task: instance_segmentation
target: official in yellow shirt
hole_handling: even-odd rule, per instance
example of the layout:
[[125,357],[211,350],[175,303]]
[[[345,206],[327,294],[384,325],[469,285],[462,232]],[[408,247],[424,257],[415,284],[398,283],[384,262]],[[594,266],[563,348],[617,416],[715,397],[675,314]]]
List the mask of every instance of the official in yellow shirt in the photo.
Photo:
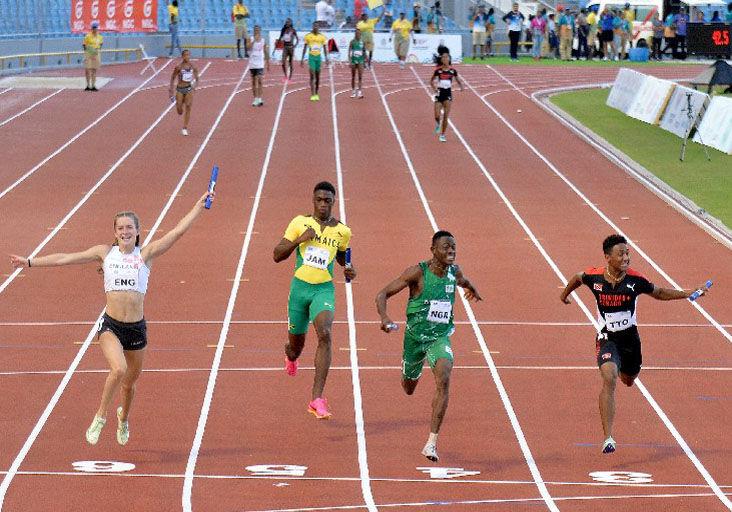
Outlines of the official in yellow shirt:
[[178,0],[174,0],[168,5],[169,23],[169,30],[171,37],[171,43],[169,57],[172,57],[175,49],[177,46],[178,51],[182,53],[178,31],[179,13],[178,4]]
[[305,52],[308,52],[309,71],[310,75],[311,101],[319,101],[319,83],[322,59],[321,55],[325,57],[326,64],[328,61],[327,40],[325,36],[319,32],[319,23],[314,21],[312,31],[305,36],[301,64],[304,65]]
[[356,27],[361,33],[361,37],[363,41],[365,50],[367,53],[366,66],[369,68],[373,54],[374,42],[373,36],[376,24],[380,21],[383,15],[383,11],[377,18],[368,18],[367,13],[363,12],[359,21],[357,22]]
[[[246,19],[250,16],[248,8],[243,4],[243,0],[237,0],[232,9],[232,20],[234,24],[238,58],[242,59],[241,48],[241,42],[243,38],[245,42],[248,38],[248,28]],[[244,52],[244,57],[248,57],[247,49],[245,44]]]
[[409,51],[410,37],[413,27],[412,23],[405,18],[405,12],[400,12],[399,18],[392,23],[390,41],[393,36],[394,44],[394,49],[401,68],[405,66],[407,56]]
[[315,360],[315,374],[308,411],[320,419],[329,419],[331,415],[323,392],[331,359],[331,333],[335,307],[335,297],[333,281],[334,260],[344,267],[344,276],[348,282],[356,277],[356,270],[346,263],[346,253],[351,237],[351,230],[332,216],[336,193],[334,186],[328,182],[319,182],[313,189],[313,215],[299,215],[290,222],[281,241],[274,249],[273,258],[278,263],[287,259],[292,253],[296,251],[295,272],[291,283],[288,301],[288,342],[285,346],[285,372],[292,377],[297,373],[298,359],[302,352],[309,323],[313,323],[318,339]]
[[103,42],[103,37],[98,31],[98,21],[93,21],[91,25],[91,32],[86,34],[83,41],[85,74],[86,80],[86,91],[97,91],[95,84],[97,71],[101,65],[101,59],[100,52]]

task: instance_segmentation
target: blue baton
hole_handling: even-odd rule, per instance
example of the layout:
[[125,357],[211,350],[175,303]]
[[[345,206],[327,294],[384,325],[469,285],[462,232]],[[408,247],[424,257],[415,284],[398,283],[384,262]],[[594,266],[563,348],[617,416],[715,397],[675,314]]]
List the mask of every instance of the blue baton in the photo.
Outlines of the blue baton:
[[[689,296],[689,301],[694,301],[698,299],[704,292],[704,290],[700,289],[695,291]],[[706,290],[707,289],[711,287],[713,283],[711,279],[705,283]]]
[[[345,267],[350,269],[351,265],[351,249],[350,247],[346,249],[345,254]],[[350,283],[350,279],[346,277],[345,281],[346,283]]]
[[[208,187],[209,194],[210,193],[214,192],[218,176],[218,170],[219,170],[218,166],[214,165],[212,169],[211,175]],[[205,203],[205,208],[210,209],[212,204],[213,198],[212,196],[207,196]]]

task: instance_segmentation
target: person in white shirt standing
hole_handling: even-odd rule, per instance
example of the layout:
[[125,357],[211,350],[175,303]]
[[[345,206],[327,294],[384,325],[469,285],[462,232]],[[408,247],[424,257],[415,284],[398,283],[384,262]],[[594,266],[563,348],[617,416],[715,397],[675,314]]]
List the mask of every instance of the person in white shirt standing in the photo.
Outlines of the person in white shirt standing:
[[316,23],[318,23],[319,28],[325,29],[326,28],[330,28],[335,18],[335,11],[331,4],[331,0],[320,0],[315,4],[316,16]]
[[253,98],[252,106],[263,106],[262,91],[262,81],[264,73],[265,63],[268,72],[269,70],[269,48],[267,43],[261,34],[261,26],[255,25],[253,33],[253,37],[248,40],[246,44],[249,54],[249,66],[252,79],[252,88]]

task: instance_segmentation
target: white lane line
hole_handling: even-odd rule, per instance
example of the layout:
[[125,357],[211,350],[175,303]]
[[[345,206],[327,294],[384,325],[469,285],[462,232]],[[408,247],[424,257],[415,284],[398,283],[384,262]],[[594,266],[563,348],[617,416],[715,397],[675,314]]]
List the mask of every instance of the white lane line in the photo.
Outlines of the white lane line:
[[[547,507],[553,512],[558,512],[558,508],[554,502],[545,485],[512,406],[511,402],[493,361],[479,326],[476,322],[470,303],[466,300],[462,288],[459,288],[460,296],[485,359],[489,366],[491,374],[529,469],[536,485]],[[376,75],[372,67],[371,71],[393,131],[398,142],[416,188],[425,212],[434,231],[440,230],[438,226],[424,193],[410,157],[385,97],[382,92]]]
[[[495,107],[479,94],[468,81],[464,79],[465,83],[485,105],[489,107],[494,113],[535,155],[542,160],[551,171],[558,177],[589,207],[609,226],[617,233],[623,236],[628,240],[628,244],[647,262],[673,287],[679,291],[683,288],[644,251],[630,237],[601,210],[571,181],[542,153],[507,120]],[[727,341],[732,343],[732,335],[700,305],[699,301],[689,302],[704,318],[718,330]],[[531,98],[520,90],[526,97]],[[506,79],[510,85],[512,83]]]
[[[548,366],[516,365],[496,365],[497,369],[516,370],[541,371],[597,371],[597,366]],[[711,372],[732,372],[732,367],[705,367],[695,366],[691,367],[657,366],[643,367],[644,371],[656,371]],[[36,371],[30,370],[28,371],[0,371],[0,376],[17,376],[54,375],[65,374],[64,370],[42,370]],[[209,372],[211,368],[145,368],[143,373],[186,373]],[[281,372],[283,367],[220,367],[219,372]],[[400,370],[402,366],[368,366],[363,365],[359,368],[364,371],[395,370]],[[490,367],[486,365],[455,365],[453,369],[470,370],[484,370]],[[109,369],[88,369],[84,370],[76,370],[75,374],[89,374],[108,373]],[[330,370],[337,371],[350,371],[352,366],[331,366]],[[307,371],[314,370],[314,366],[299,366],[300,370]]]
[[40,100],[34,103],[25,109],[8,118],[0,123],[0,127],[1,127],[7,124],[31,110],[42,103],[65,90],[63,87],[50,94],[46,96]]
[[[732,511],[732,502],[726,497],[712,477],[688,445],[676,428],[651,395],[640,379],[636,379],[638,388],[693,464],[723,504]],[[566,286],[567,280],[520,215],[516,210],[502,190],[464,139],[455,125],[451,120],[450,125],[480,168],[484,176],[490,183],[535,245],[562,283]],[[600,328],[591,312],[577,294],[573,292],[576,303],[599,332]],[[537,155],[542,155],[509,124],[501,114],[489,104],[483,100],[524,142],[532,148]],[[463,82],[473,90],[471,85],[463,78]],[[548,164],[548,160],[542,159]]]
[[[363,403],[360,379],[357,347],[355,313],[352,284],[347,282],[345,286],[349,337],[350,360],[354,403],[354,417],[357,437],[358,457],[361,490],[367,509],[372,512],[377,510],[371,489],[363,411]],[[331,106],[337,180],[337,185],[339,209],[339,214],[343,223],[347,225],[341,155],[335,87],[333,75],[333,68],[329,66],[329,77],[331,93]]]
[[154,78],[171,62],[169,60],[163,67],[140,84],[92,122],[83,129],[24,174],[0,193],[0,199],[1,199],[39,169],[52,159],[59,154],[83,135],[90,130],[126,101],[128,99],[135,94],[146,84]]
[[13,88],[11,87],[6,89],[5,89],[1,91],[0,90],[0,95],[4,94],[13,90]]
[[243,243],[223,322],[210,372],[194,438],[187,462],[182,495],[182,507],[184,512],[192,512],[192,499],[193,477],[207,422],[222,356],[232,317],[248,251],[267,173],[287,92],[287,83],[282,90],[269,142],[260,175],[258,185],[253,202]]
[[[372,481],[389,483],[446,484],[458,485],[463,484],[510,486],[521,486],[534,485],[534,481],[508,480],[454,479],[424,478],[420,479],[410,478],[386,478],[372,477]],[[34,476],[71,476],[92,478],[107,477],[140,478],[181,479],[186,475],[181,474],[159,473],[135,473],[103,472],[57,471],[19,471],[17,475]],[[326,476],[315,477],[299,476],[265,476],[243,475],[197,474],[193,477],[198,480],[252,480],[299,481],[354,482],[359,481],[361,477],[348,477]],[[547,485],[571,487],[611,487],[658,489],[708,489],[705,484],[671,484],[637,483],[573,482],[559,482],[547,481]],[[723,487],[732,490],[732,485]],[[707,496],[714,497],[713,493],[709,492]]]
[[[96,191],[118,168],[147,137],[152,130],[157,126],[174,105],[170,103],[158,117],[146,130],[128,149],[88,191],[84,195],[77,203],[51,231],[41,243],[32,250],[28,257],[31,258],[36,256],[58,233],[75,214],[88,200]],[[0,286],[0,295],[7,288],[24,269],[19,268],[14,270]],[[207,69],[208,65],[203,69],[202,74]]]
[[[8,489],[19,468],[51,414],[88,348],[96,332],[96,328],[92,327],[74,359],[65,373],[57,388],[24,444],[20,451],[15,458],[0,486],[0,512]],[[195,162],[192,162],[186,172],[182,175],[174,193],[170,195],[170,199],[161,212],[155,225],[159,225],[165,217],[172,203],[183,183],[187,178]],[[214,129],[228,106],[228,101],[221,111],[214,125],[206,138],[200,146],[207,144]],[[155,229],[151,229],[143,244],[144,246],[154,237]],[[104,313],[103,308],[97,319],[98,322]],[[200,147],[195,159],[197,159],[201,151]],[[246,69],[241,77],[242,81],[246,73]]]
[[[584,327],[594,325],[590,322],[566,322],[532,321],[494,320],[477,320],[478,325],[507,326],[565,327]],[[0,322],[0,327],[30,327],[61,326],[94,325],[94,320],[79,321],[19,322]],[[146,320],[147,325],[221,325],[224,320]],[[708,323],[639,323],[638,326],[645,328],[696,328],[711,329],[714,327]],[[287,320],[233,320],[229,323],[236,325],[278,325],[287,324]],[[380,325],[381,321],[373,320],[355,320],[355,324]],[[470,321],[455,320],[454,325],[471,325]],[[348,320],[334,320],[333,324],[348,324]],[[732,324],[721,324],[726,327],[732,327]]]

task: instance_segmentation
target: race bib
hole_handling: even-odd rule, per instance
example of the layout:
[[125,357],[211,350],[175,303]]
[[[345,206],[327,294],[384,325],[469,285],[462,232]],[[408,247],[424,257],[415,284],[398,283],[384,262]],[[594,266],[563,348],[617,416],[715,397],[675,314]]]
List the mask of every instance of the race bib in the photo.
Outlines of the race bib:
[[431,300],[430,303],[430,308],[428,314],[428,321],[436,323],[448,324],[450,321],[452,310],[452,304],[448,301]]
[[438,87],[443,89],[447,89],[451,88],[451,84],[452,84],[451,80],[440,79],[438,85]]
[[319,54],[321,51],[322,46],[319,44],[315,43],[310,45],[311,52],[314,54]]
[[605,315],[605,323],[608,331],[615,332],[622,331],[636,324],[635,323],[630,311],[619,311],[621,312],[607,313]]
[[292,37],[290,33],[288,32],[286,33],[285,33],[282,39],[283,39],[283,41],[288,43],[292,41]]
[[322,270],[326,270],[329,262],[330,252],[326,249],[311,245],[306,248],[303,258],[303,263],[308,266]]
[[360,57],[363,55],[363,51],[361,50],[352,50],[352,55],[355,57]]
[[183,69],[185,70],[181,70],[181,80],[185,82],[192,82],[194,75],[194,74],[192,69]]

